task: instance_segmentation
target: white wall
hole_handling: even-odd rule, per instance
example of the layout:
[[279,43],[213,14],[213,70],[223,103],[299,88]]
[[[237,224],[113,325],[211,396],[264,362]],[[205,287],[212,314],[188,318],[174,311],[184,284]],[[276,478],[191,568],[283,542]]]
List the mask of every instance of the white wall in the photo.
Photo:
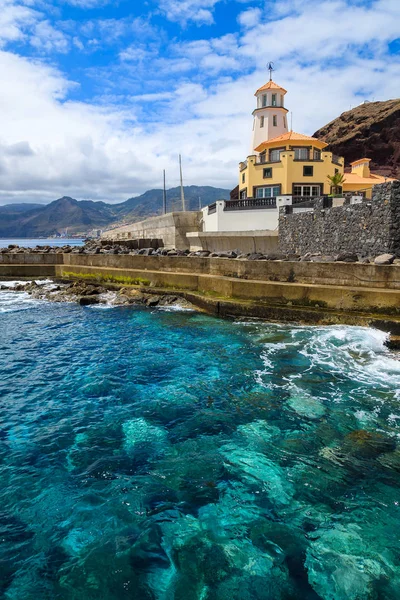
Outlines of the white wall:
[[243,210],[224,211],[225,201],[216,201],[216,207],[217,209],[215,213],[208,215],[208,207],[202,208],[202,218],[201,223],[203,232],[236,232],[266,230],[277,230],[279,219],[279,208],[284,205],[291,204],[291,197],[279,196],[277,199],[277,208],[267,208]]

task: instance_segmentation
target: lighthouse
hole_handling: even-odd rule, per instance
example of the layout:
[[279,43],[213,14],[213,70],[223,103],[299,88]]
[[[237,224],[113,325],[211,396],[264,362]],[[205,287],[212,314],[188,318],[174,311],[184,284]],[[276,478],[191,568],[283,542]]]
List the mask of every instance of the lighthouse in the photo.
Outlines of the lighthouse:
[[271,80],[272,73],[271,71],[270,81],[256,91],[255,95],[257,104],[253,114],[253,130],[251,150],[251,154],[259,155],[255,149],[261,144],[288,132],[287,114],[288,112],[284,105],[284,98],[286,94],[286,90]]

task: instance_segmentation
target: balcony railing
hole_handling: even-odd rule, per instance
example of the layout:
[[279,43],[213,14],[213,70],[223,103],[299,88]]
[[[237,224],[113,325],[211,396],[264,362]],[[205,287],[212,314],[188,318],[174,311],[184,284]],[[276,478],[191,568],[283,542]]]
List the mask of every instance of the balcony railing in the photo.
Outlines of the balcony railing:
[[225,201],[224,211],[248,210],[261,209],[267,209],[276,208],[276,197],[269,197],[267,198],[249,198],[237,200],[229,201]]
[[279,160],[266,160],[266,158],[262,157],[258,157],[256,160],[255,164],[261,164],[266,165],[279,163],[281,162],[279,158]]
[[210,215],[216,213],[217,207],[216,203],[215,203],[208,205],[208,215]]

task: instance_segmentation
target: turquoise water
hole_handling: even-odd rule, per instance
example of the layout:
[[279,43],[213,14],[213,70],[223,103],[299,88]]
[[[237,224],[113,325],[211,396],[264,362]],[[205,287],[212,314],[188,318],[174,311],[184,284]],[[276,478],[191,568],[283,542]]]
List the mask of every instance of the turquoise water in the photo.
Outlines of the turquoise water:
[[6,600],[123,600],[318,600],[398,599],[400,586],[400,450],[397,445],[400,428],[400,364],[397,356],[384,348],[384,334],[374,330],[346,327],[294,327],[254,323],[233,323],[190,312],[149,311],[136,308],[90,308],[33,301],[24,294],[0,293],[0,597]]
[[75,238],[70,239],[64,238],[49,238],[45,239],[37,238],[18,238],[16,239],[0,239],[0,248],[6,248],[11,244],[16,245],[27,248],[33,248],[37,246],[44,246],[61,247],[66,245],[75,246],[84,246],[84,240]]

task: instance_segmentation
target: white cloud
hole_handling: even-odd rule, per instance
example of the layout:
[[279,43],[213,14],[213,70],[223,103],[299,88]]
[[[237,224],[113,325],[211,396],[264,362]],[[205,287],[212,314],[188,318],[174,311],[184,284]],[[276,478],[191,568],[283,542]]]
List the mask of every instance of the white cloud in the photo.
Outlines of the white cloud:
[[220,38],[171,44],[162,56],[158,55],[159,45],[156,40],[137,45],[133,44],[122,53],[123,60],[116,70],[93,72],[104,91],[100,104],[68,101],[69,91],[74,84],[55,68],[5,52],[0,52],[0,82],[5,82],[0,99],[0,204],[12,200],[51,200],[64,194],[76,197],[119,201],[161,184],[162,170],[166,167],[169,185],[178,184],[177,154],[183,153],[185,183],[234,187],[237,177],[237,164],[249,151],[255,90],[267,80],[266,63],[274,59],[277,70],[273,77],[288,90],[286,105],[293,113],[294,130],[310,134],[344,111],[366,99],[382,100],[399,96],[400,61],[387,53],[387,43],[398,36],[400,5],[392,0],[379,0],[367,7],[337,0],[324,0],[316,8],[310,3],[297,4],[289,15],[285,11],[274,21],[241,16],[244,34],[227,35]]
[[43,20],[36,24],[30,38],[30,44],[41,52],[57,52],[66,53],[69,49],[69,38],[64,34],[56,29],[47,20]]
[[35,24],[39,16],[39,13],[25,5],[21,4],[17,4],[12,0],[0,0],[0,48],[9,42],[21,41],[25,36],[25,29]]
[[221,0],[159,0],[159,7],[169,20],[178,22],[184,25],[191,21],[199,25],[211,25],[214,21],[213,12],[214,6]]
[[250,28],[255,26],[260,23],[262,14],[260,8],[251,8],[241,13],[238,17],[238,21],[240,25],[246,28]]

